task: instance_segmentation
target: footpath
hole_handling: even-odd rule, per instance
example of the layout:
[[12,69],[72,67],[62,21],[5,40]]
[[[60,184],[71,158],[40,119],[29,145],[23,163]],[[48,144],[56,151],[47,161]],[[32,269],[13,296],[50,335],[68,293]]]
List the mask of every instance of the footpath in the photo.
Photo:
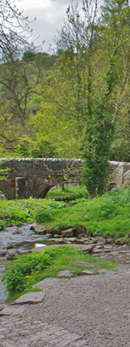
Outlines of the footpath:
[[13,304],[9,305],[6,302],[0,303],[0,347],[95,347],[130,347],[130,249],[130,245],[122,245],[118,246],[108,245],[104,245],[104,240],[100,240],[100,244],[97,244],[94,249],[92,244],[83,246],[84,251],[93,251],[93,256],[100,256],[104,259],[111,259],[115,258],[120,263],[115,271],[100,270],[98,275],[93,275],[93,271],[86,271],[80,276],[71,277],[67,270],[61,274],[61,278],[47,278],[33,287],[40,287],[41,291],[28,293],[16,300]]
[[[44,323],[38,319],[37,309],[35,312],[36,305],[40,303],[41,307],[48,290],[50,288],[57,284],[61,280],[54,278],[48,278],[35,285],[34,287],[40,286],[42,290],[39,292],[31,292],[24,295],[14,301],[13,305],[0,304],[4,307],[0,312],[0,347],[51,347],[62,347],[66,346],[71,347],[88,347],[85,340],[82,335],[71,333],[67,330],[61,327],[55,325]],[[29,309],[33,309],[32,315],[27,318],[27,313]],[[67,273],[65,270],[65,277]],[[44,308],[43,313],[44,315]]]
[[29,293],[16,300],[13,305],[3,304],[3,308],[0,312],[0,347],[92,347],[130,347],[130,331],[129,327],[130,323],[130,268],[129,264],[120,264],[116,271],[101,270],[98,275],[93,275],[89,272],[82,276],[69,277],[65,278],[48,278],[42,281],[35,286],[41,287],[42,291]]

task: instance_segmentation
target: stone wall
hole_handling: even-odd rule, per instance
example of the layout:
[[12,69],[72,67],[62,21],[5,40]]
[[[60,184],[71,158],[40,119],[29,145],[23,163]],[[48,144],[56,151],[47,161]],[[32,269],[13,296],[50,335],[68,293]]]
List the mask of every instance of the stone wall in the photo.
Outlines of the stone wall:
[[[80,159],[57,159],[53,158],[41,159],[32,159],[30,158],[26,159],[23,158],[19,159],[0,159],[0,168],[4,169],[9,168],[7,180],[0,180],[0,189],[5,195],[8,199],[12,199],[27,198],[31,196],[35,198],[45,197],[48,190],[52,187],[61,183],[70,181],[81,182],[82,160]],[[130,163],[116,162],[109,162],[110,164],[108,172],[108,188],[110,189],[113,187],[121,187],[125,181],[129,186],[130,178]]]
[[115,187],[120,188],[125,182],[128,187],[130,180],[128,183],[128,178],[126,182],[126,173],[128,173],[130,169],[130,163],[123,162],[119,162],[111,161],[109,162],[110,166],[108,170],[108,177],[110,174],[110,184],[114,186]]
[[68,181],[73,181],[80,182],[81,166],[81,160],[79,159],[75,160],[71,159],[56,159],[52,158],[42,159],[32,159],[30,158],[26,159],[20,158],[22,159],[0,159],[0,168],[4,169],[9,168],[8,175],[8,179],[0,181],[0,188],[7,198],[8,199],[23,198],[27,198],[30,196],[37,198],[44,197],[49,189],[54,186],[63,182]]

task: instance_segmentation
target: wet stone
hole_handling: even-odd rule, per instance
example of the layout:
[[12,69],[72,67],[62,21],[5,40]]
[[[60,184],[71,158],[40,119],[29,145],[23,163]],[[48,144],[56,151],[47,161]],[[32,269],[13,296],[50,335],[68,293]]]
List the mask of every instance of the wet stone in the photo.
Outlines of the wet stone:
[[31,231],[32,229],[35,233],[40,234],[45,234],[47,229],[44,225],[35,223],[33,223],[30,228]]
[[6,252],[6,256],[7,260],[13,260],[15,256],[16,253],[17,255],[18,251],[17,250],[13,248],[14,249],[11,249]]
[[73,237],[73,230],[71,227],[70,229],[64,230],[61,231],[61,235],[64,237],[68,237],[66,238],[70,237]]

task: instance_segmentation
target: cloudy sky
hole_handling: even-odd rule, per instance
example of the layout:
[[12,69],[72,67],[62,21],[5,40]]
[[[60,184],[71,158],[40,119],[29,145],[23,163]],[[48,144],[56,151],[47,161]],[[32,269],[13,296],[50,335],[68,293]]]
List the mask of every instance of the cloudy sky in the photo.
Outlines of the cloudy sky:
[[[37,45],[41,44],[45,39],[45,42],[43,46],[43,51],[48,51],[50,43],[53,48],[55,45],[54,38],[57,34],[57,30],[60,30],[63,25],[63,20],[66,16],[66,10],[69,5],[71,2],[71,0],[16,0],[15,2],[20,10],[23,10],[25,15],[28,15],[30,20],[33,20],[34,16],[38,19],[30,26],[33,28],[33,39],[37,38],[39,36],[35,43]],[[76,0],[74,0],[75,4]]]

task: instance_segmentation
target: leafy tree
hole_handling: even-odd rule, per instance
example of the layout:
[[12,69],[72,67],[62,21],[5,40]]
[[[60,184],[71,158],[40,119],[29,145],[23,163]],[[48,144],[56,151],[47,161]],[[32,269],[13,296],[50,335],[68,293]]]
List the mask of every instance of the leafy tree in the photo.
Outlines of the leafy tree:
[[[17,15],[22,16],[19,29],[6,24],[5,34],[18,38],[14,42],[10,40],[10,44],[5,51],[1,51],[0,80],[0,130],[1,156],[33,156],[79,157],[83,154],[86,159],[85,177],[87,186],[93,181],[90,190],[92,196],[96,191],[101,192],[105,182],[104,178],[107,165],[107,159],[130,160],[129,146],[130,134],[130,123],[129,102],[130,87],[129,80],[130,72],[129,68],[130,56],[129,42],[130,32],[130,9],[126,0],[105,0],[102,7],[98,12],[100,1],[89,1],[85,0],[82,4],[82,9],[72,4],[67,8],[66,19],[57,42],[57,54],[51,56],[44,52],[35,52],[33,48],[26,43],[27,39],[22,27],[26,29],[25,21],[30,35],[28,18],[23,21],[23,14],[18,11]],[[2,0],[2,4],[8,5],[10,10],[7,14],[10,22],[17,12],[11,12],[10,5],[13,10],[17,10],[14,6],[13,1]]]
[[0,59],[6,63],[12,59],[12,58],[15,59],[15,56],[21,55],[22,51],[23,51],[23,47],[28,44],[28,37],[31,35],[32,31],[30,27],[30,23],[28,17],[25,17],[23,13],[19,11],[15,4],[13,0],[1,0],[0,19],[0,34],[1,38],[0,45]]
[[[117,82],[119,83],[121,92],[124,81],[119,74],[118,65],[120,58],[120,46],[121,39],[124,33],[124,14],[124,7],[120,18],[121,2],[123,7],[126,1],[116,2],[112,0],[111,2],[106,1],[106,8],[104,7],[102,15],[97,16],[98,6],[98,2],[94,0],[93,4],[87,1],[83,1],[84,20],[77,7],[69,6],[67,13],[68,22],[63,28],[59,42],[60,47],[68,52],[72,49],[73,53],[73,64],[71,58],[69,62],[75,71],[75,75],[73,79],[74,91],[73,95],[74,99],[73,105],[78,119],[82,119],[86,127],[86,134],[84,138],[84,149],[83,154],[85,167],[83,172],[84,178],[87,188],[92,196],[95,192],[102,193],[104,188],[106,171],[110,154],[110,147],[112,140],[115,125],[116,113],[116,108],[118,104],[118,100],[119,94],[116,89]],[[108,21],[109,2],[112,7],[112,17]],[[107,47],[110,36],[112,43],[111,48]],[[115,33],[112,40],[112,26],[114,26]],[[100,61],[99,66],[99,73],[97,67],[98,54]],[[118,13],[115,26],[114,16]],[[102,76],[102,61],[104,65],[104,70]],[[104,45],[105,41],[105,53],[107,52],[106,56],[103,51]],[[100,80],[100,88],[96,81]],[[120,23],[120,31],[117,24]],[[68,64],[64,64],[64,70]],[[84,78],[82,78],[82,72]],[[82,92],[84,89],[84,95]]]
[[[1,37],[0,46],[0,57],[1,61],[0,70],[0,92],[2,97],[0,101],[0,110],[1,108],[0,122],[2,131],[0,131],[0,141],[2,146],[1,151],[3,154],[7,149],[9,153],[13,152],[15,157],[15,150],[20,139],[25,131],[24,124],[25,126],[25,121],[29,116],[31,112],[29,103],[33,93],[37,93],[36,89],[41,77],[41,66],[32,59],[35,57],[33,44],[29,44],[28,40],[32,32],[28,17],[24,16],[23,12],[20,12],[15,5],[13,0],[1,0],[0,21],[0,33]],[[21,61],[22,53],[27,50],[24,56],[26,58]],[[31,58],[29,60],[29,52],[31,52]]]
[[[113,109],[113,104],[111,100],[111,95],[113,90],[114,76],[114,69],[113,67],[114,63],[114,59],[115,51],[113,55],[110,62],[110,68],[107,75],[106,91],[99,103],[98,100],[96,106],[92,107],[90,103],[91,101],[91,94],[89,96],[89,103],[88,107],[89,107],[88,117],[86,123],[86,136],[83,156],[84,160],[83,179],[86,186],[91,196],[95,196],[95,193],[102,194],[104,190],[105,185],[105,181],[108,166],[108,162],[110,150],[110,146],[112,141],[112,137],[114,132],[115,125],[112,119]],[[89,93],[91,93],[90,89],[89,85]],[[89,81],[90,84],[90,78]]]
[[27,51],[25,52],[24,53],[22,59],[23,61],[28,62],[33,61],[35,58],[35,53],[31,51]]
[[118,49],[116,69],[117,78],[116,87],[114,93],[115,112],[114,113],[115,129],[114,138],[111,147],[110,157],[112,160],[125,161],[130,161],[130,153],[129,149],[130,137],[129,125],[130,119],[130,102],[129,98],[130,90],[130,30],[130,9],[128,1],[123,0],[121,1],[105,1],[102,10],[102,23],[104,26],[104,35],[106,39],[106,44],[109,49],[110,53],[115,45],[118,45]]

